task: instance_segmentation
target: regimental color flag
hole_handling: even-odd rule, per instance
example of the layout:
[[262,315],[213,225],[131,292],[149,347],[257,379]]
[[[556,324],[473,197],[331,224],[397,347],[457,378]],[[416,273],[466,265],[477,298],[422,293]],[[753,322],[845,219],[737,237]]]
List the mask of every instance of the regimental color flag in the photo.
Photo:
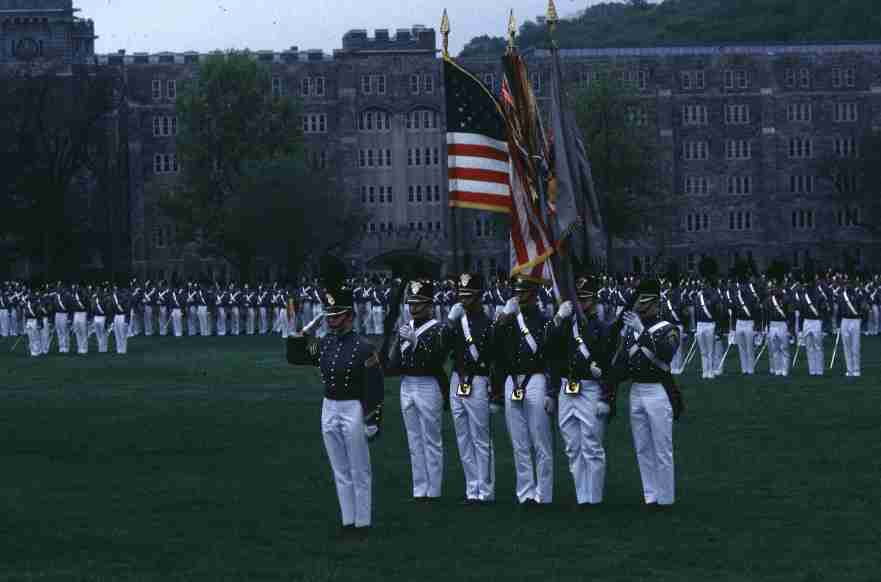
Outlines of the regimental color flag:
[[512,207],[510,187],[510,162],[505,119],[498,102],[491,92],[480,80],[448,58],[444,58],[444,75],[446,91],[446,111],[449,193],[449,205],[455,207],[509,213]]

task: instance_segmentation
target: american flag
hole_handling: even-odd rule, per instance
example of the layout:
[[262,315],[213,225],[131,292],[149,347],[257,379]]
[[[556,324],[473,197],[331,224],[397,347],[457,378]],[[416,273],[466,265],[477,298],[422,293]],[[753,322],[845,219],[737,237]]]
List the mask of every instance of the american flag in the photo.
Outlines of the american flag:
[[446,90],[448,174],[449,184],[449,205],[455,207],[507,213],[511,212],[510,164],[505,119],[499,104],[488,88],[472,74],[449,59],[444,59],[444,74]]

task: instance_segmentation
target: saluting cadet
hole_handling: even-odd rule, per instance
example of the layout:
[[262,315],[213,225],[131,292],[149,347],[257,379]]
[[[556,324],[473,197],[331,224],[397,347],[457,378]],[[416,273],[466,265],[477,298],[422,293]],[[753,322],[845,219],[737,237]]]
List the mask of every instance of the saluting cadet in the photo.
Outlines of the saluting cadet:
[[484,290],[483,277],[476,273],[462,273],[457,282],[457,294],[459,302],[453,305],[449,313],[449,325],[452,330],[452,350],[453,370],[449,388],[451,409],[459,453],[465,477],[465,504],[492,502],[495,498],[495,482],[490,425],[491,403],[495,395],[497,401],[501,395],[491,394],[490,374],[492,361],[492,322],[482,309],[481,298]]
[[823,298],[824,294],[821,295],[818,284],[804,288],[801,294],[800,310],[803,320],[802,334],[810,375],[823,376],[825,366],[822,323],[829,310],[829,305]]
[[519,502],[526,505],[551,503],[553,498],[553,449],[550,417],[556,409],[557,386],[551,386],[547,376],[545,345],[550,320],[541,313],[537,304],[538,284],[518,274],[512,282],[513,297],[507,301],[502,311],[502,319],[496,324],[495,339],[495,352],[497,370],[504,379],[505,418],[512,444],[516,474],[516,494]]
[[790,365],[790,353],[789,349],[791,333],[790,329],[794,322],[791,305],[786,299],[782,286],[777,282],[772,282],[764,311],[768,322],[767,337],[767,346],[769,357],[771,375],[788,376]]
[[859,377],[861,373],[861,331],[862,319],[866,312],[868,306],[858,288],[849,281],[846,281],[840,290],[838,298],[838,310],[841,347],[844,352],[847,377]]
[[643,486],[644,500],[647,505],[670,506],[675,502],[675,478],[673,448],[673,419],[678,417],[680,402],[671,389],[670,363],[679,344],[679,330],[669,322],[660,319],[660,286],[657,280],[646,280],[639,284],[634,311],[625,312],[622,316],[621,340],[612,361],[613,365],[619,362],[623,363],[622,376],[632,380],[630,395],[630,416],[632,433]]
[[561,378],[558,418],[560,430],[574,483],[579,509],[602,502],[606,468],[606,459],[603,444],[606,424],[610,410],[608,402],[609,395],[604,389],[604,371],[609,371],[609,329],[606,323],[599,319],[596,307],[597,283],[582,276],[576,283],[576,294],[584,319],[574,315],[573,303],[567,301],[562,303],[553,319],[553,326],[549,332],[548,349],[553,353],[561,355],[561,368],[555,376]]
[[410,281],[407,300],[412,318],[411,322],[400,327],[398,333],[398,341],[391,346],[388,375],[401,376],[400,400],[403,419],[406,430],[411,461],[413,498],[418,501],[430,501],[439,498],[442,492],[443,466],[442,412],[448,395],[448,381],[443,367],[451,348],[452,340],[450,328],[442,325],[432,317],[434,289],[433,283],[427,279]]
[[294,365],[311,365],[319,367],[325,389],[321,419],[322,436],[333,473],[340,507],[344,535],[363,539],[372,523],[372,480],[368,440],[378,436],[381,421],[383,398],[383,375],[378,357],[372,345],[353,331],[354,303],[351,290],[343,288],[333,288],[325,291],[326,313],[330,333],[319,341],[311,337],[325,314],[320,315],[306,326],[301,334],[295,334],[287,339],[287,360]]
[[71,290],[70,297],[71,305],[73,312],[73,330],[77,345],[77,351],[79,355],[86,355],[88,352],[88,313],[89,309],[88,300],[79,285],[74,284]]

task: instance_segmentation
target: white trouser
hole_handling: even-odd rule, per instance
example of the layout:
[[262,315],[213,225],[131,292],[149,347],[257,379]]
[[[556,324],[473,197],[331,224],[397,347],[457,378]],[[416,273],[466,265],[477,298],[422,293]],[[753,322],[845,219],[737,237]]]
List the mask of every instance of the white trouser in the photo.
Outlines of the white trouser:
[[823,375],[825,363],[822,328],[822,322],[818,319],[804,319],[803,332],[805,336],[805,354],[808,361],[809,371],[810,375]]
[[175,337],[182,337],[183,333],[183,313],[181,308],[176,307],[172,309],[171,316],[172,321],[173,333]]
[[282,308],[277,306],[271,306],[272,320],[272,333],[278,333],[282,331]]
[[608,411],[608,407],[604,407],[606,414],[601,414],[600,405],[601,392],[599,384],[594,381],[582,380],[580,394],[574,395],[565,394],[569,379],[563,378],[559,398],[559,426],[575,487],[577,502],[581,504],[596,504],[602,502],[606,468],[606,459],[603,444]]
[[259,333],[263,335],[267,334],[269,330],[269,321],[268,317],[269,315],[268,308],[264,306],[259,306]]
[[442,490],[443,463],[442,420],[443,401],[437,380],[432,377],[421,377],[403,376],[401,380],[400,403],[406,431],[411,462],[413,491],[413,497],[440,497]]
[[534,374],[529,379],[524,400],[517,402],[510,400],[515,387],[515,381],[519,387],[525,376],[507,377],[505,384],[505,415],[507,427],[512,443],[516,477],[516,494],[521,504],[531,499],[540,503],[551,503],[553,496],[553,443],[550,418],[544,409],[544,400],[546,395],[547,379],[544,374]]
[[25,321],[25,329],[29,342],[30,355],[33,357],[37,357],[43,354],[41,329],[39,328],[37,319],[27,318]]
[[8,309],[0,309],[0,337],[10,337],[10,313]]
[[18,308],[13,308],[9,311],[9,315],[10,335],[14,336],[23,335],[23,325],[19,316],[18,312]]
[[647,384],[633,383],[630,395],[630,416],[632,433],[643,487],[645,502],[671,506],[675,500],[675,478],[673,448],[673,414],[672,407],[663,386],[659,383]]
[[451,377],[450,386],[450,404],[460,458],[462,462],[466,486],[465,493],[467,499],[478,500],[493,500],[495,496],[495,475],[490,434],[489,379],[485,376],[474,376],[471,381],[471,396],[464,397],[457,395],[460,379],[459,373],[454,372]]
[[209,320],[208,310],[207,305],[199,305],[197,308],[197,314],[199,322],[199,328],[201,336],[206,337],[210,335]]
[[789,333],[787,323],[783,321],[773,321],[769,323],[768,344],[768,349],[770,364],[770,371],[772,375],[788,376],[789,372],[790,361],[789,344]]
[[279,330],[283,339],[287,338],[292,334],[294,330],[292,329],[293,325],[292,321],[288,314],[287,308],[279,308]]
[[50,349],[52,333],[52,329],[49,321],[49,317],[42,317],[42,326],[40,331],[41,339],[41,346],[43,354],[48,354]]
[[754,321],[750,320],[736,320],[735,335],[742,373],[747,374],[753,374],[755,366]]
[[117,354],[127,354],[128,325],[126,323],[125,316],[121,314],[117,314],[114,318],[113,327]]
[[855,377],[861,375],[861,319],[851,318],[843,318],[841,325],[841,348],[844,353],[845,361],[847,370],[846,375]]
[[342,524],[346,526],[353,525],[363,527],[371,525],[371,465],[361,402],[356,400],[336,401],[324,398],[322,409],[321,426],[323,440],[333,473],[341,512]]
[[66,313],[56,313],[54,318],[56,334],[58,339],[58,343],[59,353],[68,353],[70,346],[70,333],[68,325],[68,317]]
[[198,329],[198,319],[197,308],[194,304],[187,307],[187,332],[188,336],[193,336],[197,335]]
[[715,329],[716,325],[715,322],[703,322],[699,321],[697,324],[697,337],[698,347],[700,351],[702,366],[702,378],[709,379],[715,376],[716,367],[715,350]]
[[139,320],[139,316],[135,308],[131,308],[129,315],[129,324],[127,327],[127,333],[128,337],[132,337],[140,333]]
[[312,321],[313,308],[311,301],[304,301],[301,308],[299,312],[299,317],[298,328],[301,329],[310,322]]
[[159,335],[163,337],[167,335],[168,331],[169,320],[168,313],[168,307],[165,305],[161,305],[159,308]]
[[226,328],[227,319],[226,308],[223,306],[219,306],[217,312],[216,320],[217,336],[225,336],[227,332],[227,326]]
[[232,306],[230,314],[230,321],[231,335],[238,336],[241,332],[241,312],[239,306]]
[[106,315],[95,315],[93,319],[93,327],[98,345],[98,353],[106,353],[108,350],[108,336],[106,322]]
[[671,373],[675,375],[680,375],[682,372],[686,348],[685,347],[685,337],[684,328],[681,324],[676,326],[679,330],[679,345],[671,361]]
[[154,307],[151,305],[144,305],[144,313],[143,317],[144,329],[144,336],[152,336],[154,331],[153,325],[154,321],[153,320]]
[[73,330],[76,340],[78,354],[84,355],[88,353],[88,335],[87,316],[86,312],[79,311],[81,312],[75,312],[73,318]]
[[247,335],[254,335],[256,330],[256,311],[254,307],[247,307],[246,332]]
[[722,376],[724,363],[723,359],[727,350],[726,344],[723,344],[723,339],[720,335],[714,338],[713,361],[713,377]]
[[382,335],[384,330],[383,331],[385,316],[385,310],[383,306],[373,306],[372,309],[373,328],[371,333],[374,335]]

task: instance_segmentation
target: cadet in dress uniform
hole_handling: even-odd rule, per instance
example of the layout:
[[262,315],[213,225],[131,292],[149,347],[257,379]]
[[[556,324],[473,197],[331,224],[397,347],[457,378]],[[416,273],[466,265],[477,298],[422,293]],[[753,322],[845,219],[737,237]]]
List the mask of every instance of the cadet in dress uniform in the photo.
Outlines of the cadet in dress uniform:
[[36,293],[30,294],[26,293],[23,297],[23,315],[25,323],[25,330],[28,337],[30,353],[31,357],[38,357],[43,355],[44,351],[42,343],[42,336],[39,324],[43,314],[42,298]]
[[121,288],[115,287],[109,295],[114,316],[113,323],[113,328],[116,350],[117,354],[123,355],[127,353],[127,340],[129,336],[127,319],[131,312],[131,296],[129,291]]
[[167,336],[169,321],[169,306],[171,302],[171,296],[172,290],[165,281],[162,281],[156,297],[156,301],[158,305],[159,315],[159,335],[163,337]]
[[451,330],[432,318],[434,289],[431,280],[421,279],[410,282],[407,300],[413,320],[400,327],[398,333],[398,341],[391,346],[388,375],[401,376],[400,400],[403,419],[406,430],[412,470],[412,493],[415,500],[428,501],[440,498],[442,491],[443,467],[442,414],[448,395],[448,382],[443,368],[452,344]]
[[687,349],[685,344],[686,332],[684,321],[684,312],[682,302],[682,290],[678,285],[675,287],[669,282],[664,284],[661,299],[661,317],[669,321],[679,329],[680,335],[680,344],[674,356],[671,366],[671,372],[675,375],[681,375],[683,371],[684,361]]
[[292,365],[318,365],[325,390],[321,420],[322,436],[333,473],[339,502],[344,533],[359,537],[365,536],[372,522],[372,481],[368,439],[378,435],[381,421],[383,397],[383,376],[378,357],[372,345],[353,331],[354,304],[351,289],[335,288],[325,291],[325,309],[330,333],[319,341],[311,337],[324,315],[320,315],[303,328],[303,333],[290,336],[287,341],[287,358]]
[[719,297],[715,290],[712,286],[701,283],[692,296],[692,301],[695,307],[695,317],[697,322],[696,333],[696,339],[700,351],[702,366],[702,379],[713,379],[718,376],[716,349],[716,340],[718,333],[722,333],[717,328],[721,310]]
[[754,336],[757,329],[761,329],[760,321],[761,317],[760,305],[756,300],[756,296],[751,292],[746,283],[743,282],[735,286],[732,292],[734,316],[736,322],[735,331],[735,340],[737,345],[742,374],[747,375],[753,375],[755,366],[755,347]]
[[598,317],[596,306],[598,284],[586,277],[580,277],[576,283],[576,292],[584,320],[574,314],[573,304],[568,301],[562,303],[553,319],[553,326],[549,332],[548,349],[553,353],[562,355],[561,368],[554,376],[560,378],[559,410],[558,415],[560,430],[574,483],[578,506],[582,508],[602,502],[606,468],[606,460],[603,442],[609,413],[608,394],[604,389],[604,371],[609,371],[609,326]]
[[55,330],[57,336],[59,353],[64,354],[69,353],[70,343],[69,314],[72,307],[67,289],[63,286],[59,283],[52,295],[53,305],[55,312],[54,318]]
[[142,299],[143,309],[143,331],[145,337],[152,337],[154,330],[154,313],[157,302],[158,289],[150,281],[145,282]]
[[679,330],[669,322],[660,319],[660,286],[657,280],[645,280],[638,286],[635,310],[622,313],[621,339],[613,359],[613,365],[624,362],[623,374],[632,380],[630,395],[630,417],[632,433],[642,482],[645,504],[670,507],[675,501],[675,479],[673,449],[673,420],[678,414],[678,401],[664,386],[671,381],[670,364],[679,343]]
[[9,289],[4,285],[0,290],[0,337],[5,338],[15,334],[10,333],[11,328],[10,323],[11,320],[10,315],[10,305],[11,305]]
[[771,375],[788,377],[790,366],[790,328],[794,319],[790,302],[786,298],[782,286],[777,282],[773,282],[764,309],[767,320],[767,348],[769,356]]
[[507,301],[502,311],[502,318],[496,323],[495,342],[496,369],[504,381],[505,418],[513,449],[516,474],[516,495],[520,504],[551,503],[553,496],[553,444],[550,418],[556,408],[557,386],[552,386],[548,379],[545,357],[545,342],[551,323],[540,311],[537,304],[538,284],[519,275],[512,282],[513,298]]
[[77,353],[85,356],[88,352],[88,321],[89,301],[82,288],[78,285],[74,284],[70,293],[70,302],[73,313],[73,330],[77,345]]
[[847,377],[861,377],[861,333],[862,319],[866,313],[868,306],[863,295],[858,288],[849,281],[844,283],[838,295],[838,308],[837,312],[840,319],[841,348],[844,353]]
[[90,310],[93,316],[93,326],[98,346],[98,353],[106,353],[108,350],[108,336],[107,317],[108,313],[112,314],[114,312],[109,307],[107,300],[107,289],[105,285],[96,289],[90,298]]
[[803,322],[802,335],[802,342],[805,346],[805,354],[808,362],[809,372],[811,376],[823,376],[825,364],[823,340],[823,322],[829,310],[829,305],[823,298],[818,285],[812,285],[803,289],[800,295],[800,311]]
[[493,399],[500,400],[501,395],[491,395],[492,333],[493,323],[482,309],[481,300],[484,288],[482,275],[475,273],[462,273],[457,282],[457,295],[459,302],[454,304],[449,311],[449,325],[452,330],[452,350],[453,370],[449,388],[451,409],[459,453],[465,477],[465,504],[492,502],[495,498],[495,482],[490,425],[491,403]]

